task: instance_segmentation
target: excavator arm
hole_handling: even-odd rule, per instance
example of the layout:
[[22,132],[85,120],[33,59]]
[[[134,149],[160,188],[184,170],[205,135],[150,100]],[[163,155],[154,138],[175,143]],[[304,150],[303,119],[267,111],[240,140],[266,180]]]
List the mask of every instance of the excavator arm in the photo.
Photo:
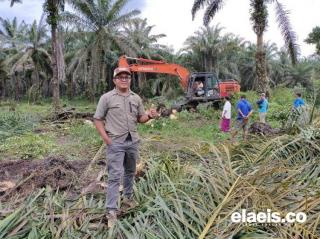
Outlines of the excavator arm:
[[[177,64],[174,64],[168,63],[164,61],[159,61],[141,58],[133,58],[122,55],[119,59],[118,66],[121,67],[129,67],[132,72],[156,73],[168,74],[178,76],[180,79],[180,83],[183,89],[186,90],[188,86],[189,76],[190,75],[189,71],[185,68]],[[140,63],[138,64],[139,63],[130,64],[128,63],[128,59],[133,59]]]

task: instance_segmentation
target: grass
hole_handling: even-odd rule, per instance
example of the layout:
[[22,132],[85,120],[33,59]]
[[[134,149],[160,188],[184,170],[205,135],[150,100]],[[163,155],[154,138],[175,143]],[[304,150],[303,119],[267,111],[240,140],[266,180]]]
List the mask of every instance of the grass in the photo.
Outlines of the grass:
[[15,112],[1,111],[0,116],[0,142],[2,142],[6,139],[13,136],[20,135],[24,134],[25,132],[29,132],[33,130],[39,122],[39,118],[37,115],[29,113],[25,113],[21,112],[17,113]]
[[31,133],[27,133],[20,136],[14,136],[5,141],[5,143],[0,146],[0,152],[4,160],[6,158],[27,159],[42,159],[49,154],[55,154],[57,151],[57,145],[55,145],[53,137],[49,135],[36,135]]
[[[150,124],[139,125],[139,131],[143,137],[149,137],[156,136],[178,142],[191,141],[197,142],[202,141],[213,142],[217,143],[221,140],[228,138],[227,134],[220,133],[218,127],[218,121],[210,120],[192,119],[194,120],[189,119],[194,116],[189,117],[190,113],[183,112],[178,115],[178,120],[163,119],[157,120]],[[200,118],[200,114],[195,114]]]

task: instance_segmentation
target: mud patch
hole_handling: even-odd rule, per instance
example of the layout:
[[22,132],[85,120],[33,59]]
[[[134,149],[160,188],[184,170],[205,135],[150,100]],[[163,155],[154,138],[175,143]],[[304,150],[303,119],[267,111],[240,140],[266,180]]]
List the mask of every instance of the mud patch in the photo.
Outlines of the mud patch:
[[12,197],[25,197],[27,196],[37,189],[49,186],[54,190],[58,189],[62,191],[68,190],[76,193],[82,186],[92,180],[90,177],[82,178],[83,174],[90,162],[89,160],[77,160],[67,161],[64,157],[52,156],[41,161],[35,160],[25,161],[27,160],[7,161],[0,161],[0,182],[6,182],[6,185],[15,185],[10,187],[4,187],[5,189],[0,192],[0,201],[7,201]]

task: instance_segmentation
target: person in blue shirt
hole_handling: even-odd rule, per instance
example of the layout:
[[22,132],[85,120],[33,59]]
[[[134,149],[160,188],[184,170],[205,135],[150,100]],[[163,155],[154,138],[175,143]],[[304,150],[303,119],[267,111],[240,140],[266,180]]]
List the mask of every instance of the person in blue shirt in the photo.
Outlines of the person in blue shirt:
[[259,114],[260,122],[262,123],[266,123],[266,115],[268,110],[268,106],[269,104],[267,99],[266,98],[265,93],[261,93],[260,98],[256,103],[257,103],[259,110]]
[[245,95],[241,95],[240,99],[237,103],[237,112],[238,112],[234,129],[231,140],[232,140],[233,143],[235,137],[242,128],[243,131],[243,140],[246,140],[249,126],[249,119],[253,112],[252,106],[251,105],[246,99]]
[[301,93],[296,93],[296,99],[295,99],[293,104],[295,105],[293,106],[296,110],[297,109],[300,107],[305,105],[304,101],[301,97]]

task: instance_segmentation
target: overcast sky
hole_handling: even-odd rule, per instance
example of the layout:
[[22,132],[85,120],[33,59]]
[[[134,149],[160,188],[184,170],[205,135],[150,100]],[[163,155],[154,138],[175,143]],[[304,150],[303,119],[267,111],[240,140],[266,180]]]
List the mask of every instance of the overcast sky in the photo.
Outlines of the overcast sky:
[[[183,46],[184,40],[202,26],[202,21],[203,11],[198,12],[194,21],[192,21],[191,14],[191,8],[194,0],[130,0],[127,9],[140,9],[142,18],[147,17],[149,25],[155,25],[153,34],[164,33],[168,36],[160,42],[172,46],[177,50]],[[320,26],[320,0],[279,0],[290,12],[289,16],[292,26],[298,37],[298,44],[300,45],[302,55],[306,56],[314,53],[315,49],[314,45],[304,44],[304,40],[311,31],[314,26]],[[230,32],[254,43],[256,39],[251,27],[249,9],[249,0],[225,0],[225,4],[212,21],[211,24],[220,24],[220,27],[224,27],[224,32]],[[10,9],[8,0],[0,0],[0,16],[3,18],[12,18],[16,16],[21,20],[28,22],[32,22],[34,18],[39,19],[42,11],[42,6],[43,0],[24,0],[24,4],[18,4]],[[269,26],[265,36],[265,40],[275,42],[279,47],[283,46],[283,41],[275,20],[274,9],[274,5],[269,5]]]

